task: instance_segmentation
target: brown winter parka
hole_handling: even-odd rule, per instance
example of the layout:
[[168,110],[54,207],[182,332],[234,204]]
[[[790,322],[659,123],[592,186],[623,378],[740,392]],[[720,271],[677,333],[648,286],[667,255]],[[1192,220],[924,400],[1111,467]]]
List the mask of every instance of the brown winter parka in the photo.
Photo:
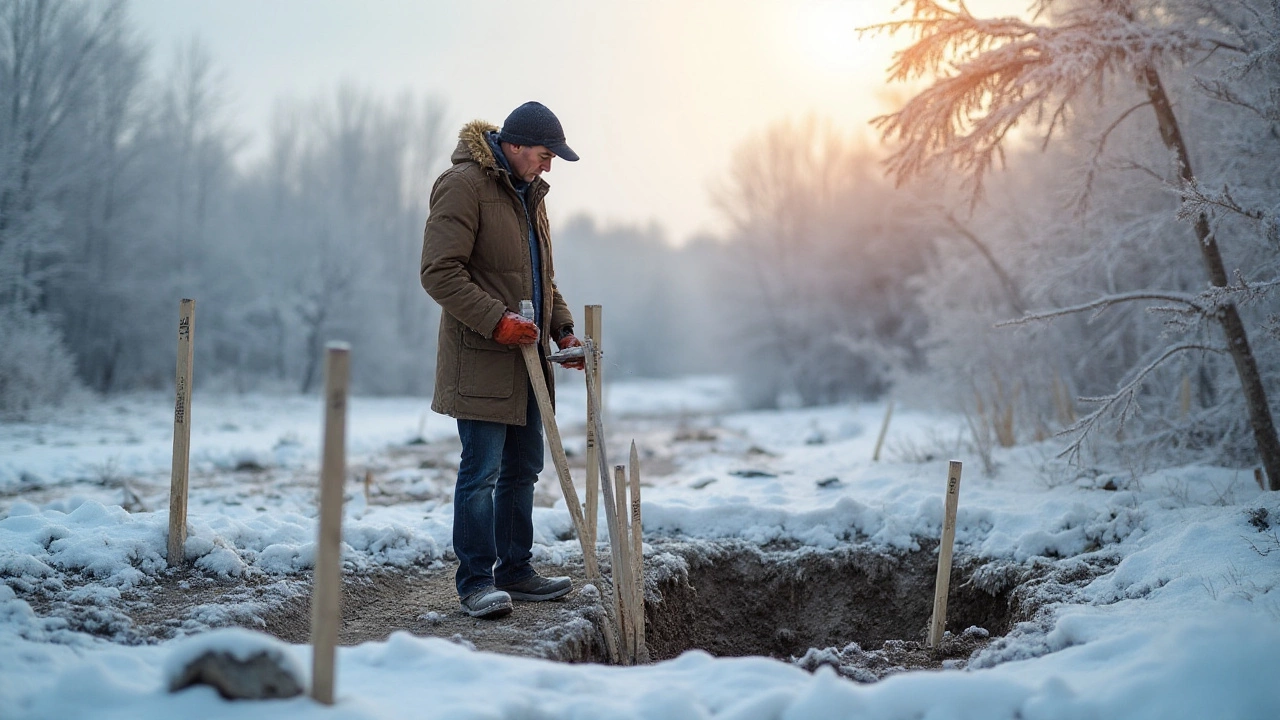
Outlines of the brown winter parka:
[[[533,281],[525,209],[508,173],[497,160],[484,134],[500,129],[484,121],[473,121],[462,128],[459,143],[451,158],[453,165],[438,178],[431,192],[429,217],[426,222],[420,268],[421,285],[442,308],[438,340],[433,411],[457,418],[525,425],[529,391],[528,374],[519,347],[502,345],[491,338],[504,311],[519,312],[520,301],[533,298]],[[539,250],[543,302],[540,341],[543,358],[551,349],[550,340],[574,320],[555,283],[549,229],[544,200],[550,186],[539,176],[528,190],[528,208],[534,219]],[[544,358],[542,371],[554,398],[553,374]]]

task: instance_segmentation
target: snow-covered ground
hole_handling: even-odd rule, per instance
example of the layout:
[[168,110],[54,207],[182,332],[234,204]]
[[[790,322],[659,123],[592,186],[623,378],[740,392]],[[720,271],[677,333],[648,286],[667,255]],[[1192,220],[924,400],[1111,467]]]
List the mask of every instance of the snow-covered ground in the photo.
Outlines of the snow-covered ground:
[[[940,534],[947,459],[966,461],[957,524],[957,552],[999,565],[1040,563],[1066,573],[1088,567],[1087,581],[1043,601],[1045,611],[981,651],[964,669],[905,672],[866,686],[843,679],[827,666],[811,674],[793,664],[762,658],[715,658],[698,650],[651,666],[628,668],[563,664],[478,652],[444,640],[395,634],[389,640],[338,649],[337,706],[325,707],[306,699],[228,703],[206,686],[168,693],[167,672],[197,634],[251,609],[209,606],[172,624],[174,638],[161,642],[85,630],[37,613],[25,599],[41,592],[68,603],[105,607],[164,574],[172,399],[161,395],[113,399],[86,409],[53,413],[42,422],[0,425],[0,711],[4,718],[338,717],[349,718],[829,718],[1017,718],[1032,720],[1103,718],[1280,718],[1280,683],[1269,679],[1280,634],[1280,496],[1260,491],[1250,473],[1210,467],[1082,473],[1054,462],[1051,445],[997,452],[998,470],[990,477],[959,441],[961,424],[953,418],[896,410],[881,462],[870,461],[884,407],[850,406],[762,413],[735,412],[728,383],[701,377],[683,382],[614,382],[607,401],[612,418],[633,417],[671,429],[662,446],[642,448],[650,464],[670,469],[645,475],[644,528],[649,536],[795,542],[826,549],[853,542],[907,551]],[[312,560],[321,403],[313,397],[196,397],[193,407],[191,530],[186,556],[201,572],[222,577],[274,580],[303,577]],[[456,431],[451,420],[430,413],[423,399],[354,399],[349,420],[349,461],[395,489],[394,502],[366,502],[358,478],[351,483],[344,527],[347,566],[395,568],[444,561],[451,520],[449,468],[396,466],[387,459],[413,439],[446,444]],[[571,526],[563,503],[536,509],[537,557],[551,560],[575,552],[577,541],[557,541]],[[581,449],[582,391],[564,387],[559,414],[569,450]],[[299,667],[310,667],[308,647],[290,646]],[[556,484],[549,462],[540,493]]]

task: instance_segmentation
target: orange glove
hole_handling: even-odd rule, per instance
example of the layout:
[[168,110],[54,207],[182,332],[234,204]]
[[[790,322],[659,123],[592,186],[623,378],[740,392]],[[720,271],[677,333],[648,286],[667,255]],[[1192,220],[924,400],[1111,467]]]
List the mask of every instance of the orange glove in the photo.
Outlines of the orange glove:
[[500,319],[493,332],[493,340],[504,345],[528,345],[535,344],[538,339],[538,329],[536,324],[511,311],[507,311]]
[[[572,347],[579,347],[583,345],[573,334],[566,334],[556,341],[559,349],[563,350]],[[563,367],[571,369],[577,369],[581,370],[585,369],[585,359],[574,359],[562,363]]]

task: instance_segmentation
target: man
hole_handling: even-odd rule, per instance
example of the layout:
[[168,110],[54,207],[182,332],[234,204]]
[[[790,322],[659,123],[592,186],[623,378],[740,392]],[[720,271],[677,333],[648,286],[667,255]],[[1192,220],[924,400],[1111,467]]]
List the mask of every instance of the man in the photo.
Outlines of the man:
[[[541,601],[561,597],[571,590],[570,577],[541,577],[531,566],[533,492],[544,461],[541,416],[519,345],[538,344],[543,376],[554,393],[553,377],[546,359],[550,336],[563,349],[581,344],[573,333],[573,318],[555,283],[547,216],[543,200],[550,187],[540,176],[551,169],[552,159],[579,160],[566,143],[560,122],[548,108],[534,101],[514,109],[500,129],[480,120],[464,126],[451,163],[433,186],[420,266],[421,285],[442,307],[432,410],[456,418],[463,448],[454,497],[453,542],[459,565],[455,581],[463,610],[474,617],[498,618],[512,612],[512,600]],[[532,321],[516,314],[522,300],[531,300],[534,308]]]

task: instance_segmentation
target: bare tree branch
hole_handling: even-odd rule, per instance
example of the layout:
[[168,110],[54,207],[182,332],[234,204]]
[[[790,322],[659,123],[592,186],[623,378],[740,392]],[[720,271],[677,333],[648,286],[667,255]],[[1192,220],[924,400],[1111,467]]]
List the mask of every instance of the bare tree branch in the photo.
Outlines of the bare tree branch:
[[1089,165],[1080,194],[1073,203],[1077,208],[1077,213],[1082,214],[1087,208],[1088,200],[1092,193],[1093,184],[1101,166],[1101,159],[1105,151],[1106,144],[1110,136],[1132,113],[1151,104],[1149,100],[1133,106],[1123,112],[1111,123],[1106,127],[1096,141],[1094,151],[1091,155]]
[[1166,348],[1157,358],[1136,372],[1133,378],[1119,387],[1115,393],[1107,396],[1078,398],[1081,402],[1100,403],[1099,407],[1070,426],[1060,431],[1058,435],[1076,434],[1076,438],[1059,453],[1057,457],[1066,457],[1073,461],[1078,458],[1082,445],[1104,415],[1119,406],[1118,429],[1123,430],[1125,421],[1130,414],[1134,406],[1136,394],[1145,378],[1168,359],[1182,352],[1197,350],[1225,354],[1229,353],[1226,348],[1198,343],[1183,343]]
[[939,211],[952,229],[972,244],[986,260],[993,271],[999,279],[1014,312],[1021,314],[1026,312],[1024,302],[1017,284],[998,261],[985,243],[964,224],[959,220],[949,208],[939,206]]
[[1194,311],[1201,313],[1207,312],[1206,308],[1199,304],[1200,296],[1188,294],[1163,291],[1142,290],[1126,293],[1115,294],[1101,297],[1087,303],[1046,311],[1027,314],[1022,317],[997,323],[996,327],[1020,325],[1093,310],[1101,311],[1118,304],[1141,300],[1156,300],[1179,303]]

